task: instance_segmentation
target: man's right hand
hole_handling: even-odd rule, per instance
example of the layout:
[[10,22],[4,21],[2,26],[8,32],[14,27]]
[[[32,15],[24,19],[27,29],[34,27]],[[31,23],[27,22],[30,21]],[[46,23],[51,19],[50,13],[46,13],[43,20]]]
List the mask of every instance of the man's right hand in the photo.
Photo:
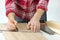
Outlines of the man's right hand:
[[9,26],[7,26],[8,30],[15,30],[16,28],[17,21],[13,20],[9,20],[7,25]]
[[17,21],[14,19],[15,15],[14,13],[9,13],[8,16],[8,21],[7,26],[8,30],[15,30],[16,28]]

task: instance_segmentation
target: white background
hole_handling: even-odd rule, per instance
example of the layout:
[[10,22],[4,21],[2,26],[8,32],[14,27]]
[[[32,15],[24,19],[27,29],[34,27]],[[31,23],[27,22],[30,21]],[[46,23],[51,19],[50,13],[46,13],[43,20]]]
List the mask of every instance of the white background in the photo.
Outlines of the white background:
[[[50,0],[49,2],[47,14],[47,18],[48,20],[52,20],[58,22],[60,22],[60,7],[59,3],[60,5],[60,0]],[[7,19],[5,13],[5,0],[0,0],[0,23],[6,23],[7,21]]]

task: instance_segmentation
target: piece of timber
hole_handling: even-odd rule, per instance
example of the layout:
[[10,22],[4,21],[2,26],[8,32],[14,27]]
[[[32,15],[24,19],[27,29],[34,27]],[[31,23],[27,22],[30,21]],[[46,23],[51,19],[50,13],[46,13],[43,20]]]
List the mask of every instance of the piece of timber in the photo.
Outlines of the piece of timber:
[[[17,30],[20,31],[25,31],[23,30],[27,31],[26,28],[27,30],[26,26],[27,28],[27,23],[18,23],[17,26]],[[7,24],[6,23],[4,24],[0,24],[0,31],[9,31],[7,28]],[[42,29],[44,29],[45,23],[41,23]],[[30,31],[30,30],[29,29],[29,31]]]
[[48,21],[46,22],[48,27],[53,31],[58,34],[60,34],[60,23],[53,21]]
[[[11,32],[7,31],[9,32],[4,31],[2,32],[6,40],[47,40],[43,35],[41,32],[35,32],[37,33],[31,32],[29,31],[31,30],[27,30],[26,32],[22,32],[25,31],[26,29],[26,27],[27,23],[19,23],[18,25],[17,23],[18,32]],[[4,28],[6,30],[7,30],[6,26],[8,25],[5,24],[1,24],[0,26]],[[22,30],[23,30],[23,31],[22,31]]]
[[42,35],[44,34],[38,33],[32,33],[28,32],[30,33],[24,32],[3,32],[3,34],[6,39],[7,40],[48,40]]

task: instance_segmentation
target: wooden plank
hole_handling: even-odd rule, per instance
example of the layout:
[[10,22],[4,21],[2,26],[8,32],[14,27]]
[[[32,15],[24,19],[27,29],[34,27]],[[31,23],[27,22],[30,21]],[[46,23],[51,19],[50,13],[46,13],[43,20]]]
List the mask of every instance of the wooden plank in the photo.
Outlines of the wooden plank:
[[[20,31],[22,30],[26,30],[26,27],[27,23],[21,23],[17,24],[17,26],[19,31],[17,32],[3,32],[3,34],[6,39],[7,40],[47,40],[43,35],[41,32],[34,33],[29,31],[25,32]],[[49,28],[53,28],[51,29],[57,33],[60,31],[60,24],[60,23],[52,22],[53,21],[48,21],[47,24]],[[0,26],[1,31],[2,29],[7,30],[6,25],[7,24],[0,24],[1,28]],[[56,32],[56,29],[58,29],[59,29],[59,30],[59,31],[58,30]]]
[[60,34],[60,23],[53,21],[48,21],[46,22],[48,27],[52,30],[58,34]]
[[[27,32],[23,32],[20,30],[26,30],[26,27],[27,23],[21,23],[17,24],[17,26],[19,31],[17,32],[3,32],[3,34],[6,39],[7,40],[47,40],[43,35],[41,32],[34,33],[29,31],[29,29]],[[6,28],[6,24],[1,24],[2,27],[6,29],[4,30],[8,30]]]
[[7,24],[0,24],[0,31],[3,30],[9,30],[7,28]]
[[[24,30],[26,30],[26,27],[27,23],[18,23],[17,26],[19,30],[19,31]],[[7,28],[7,24],[6,23],[4,24],[0,24],[0,30],[9,30]],[[42,28],[44,28],[45,23],[41,23]]]
[[5,38],[7,39],[5,40],[48,40],[42,35],[44,34],[38,33],[32,33],[20,32],[5,32],[3,33]]

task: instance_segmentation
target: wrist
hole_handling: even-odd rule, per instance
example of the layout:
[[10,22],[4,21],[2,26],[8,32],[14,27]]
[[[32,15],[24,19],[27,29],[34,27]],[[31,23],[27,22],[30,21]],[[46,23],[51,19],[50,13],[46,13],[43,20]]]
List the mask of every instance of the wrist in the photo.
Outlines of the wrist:
[[39,21],[40,19],[41,18],[34,17],[33,16],[31,20],[34,20]]
[[40,9],[38,9],[34,15],[33,18],[36,20],[40,20],[40,19],[44,12],[44,10]]
[[9,21],[10,20],[14,20],[15,14],[16,13],[9,13],[8,16]]

